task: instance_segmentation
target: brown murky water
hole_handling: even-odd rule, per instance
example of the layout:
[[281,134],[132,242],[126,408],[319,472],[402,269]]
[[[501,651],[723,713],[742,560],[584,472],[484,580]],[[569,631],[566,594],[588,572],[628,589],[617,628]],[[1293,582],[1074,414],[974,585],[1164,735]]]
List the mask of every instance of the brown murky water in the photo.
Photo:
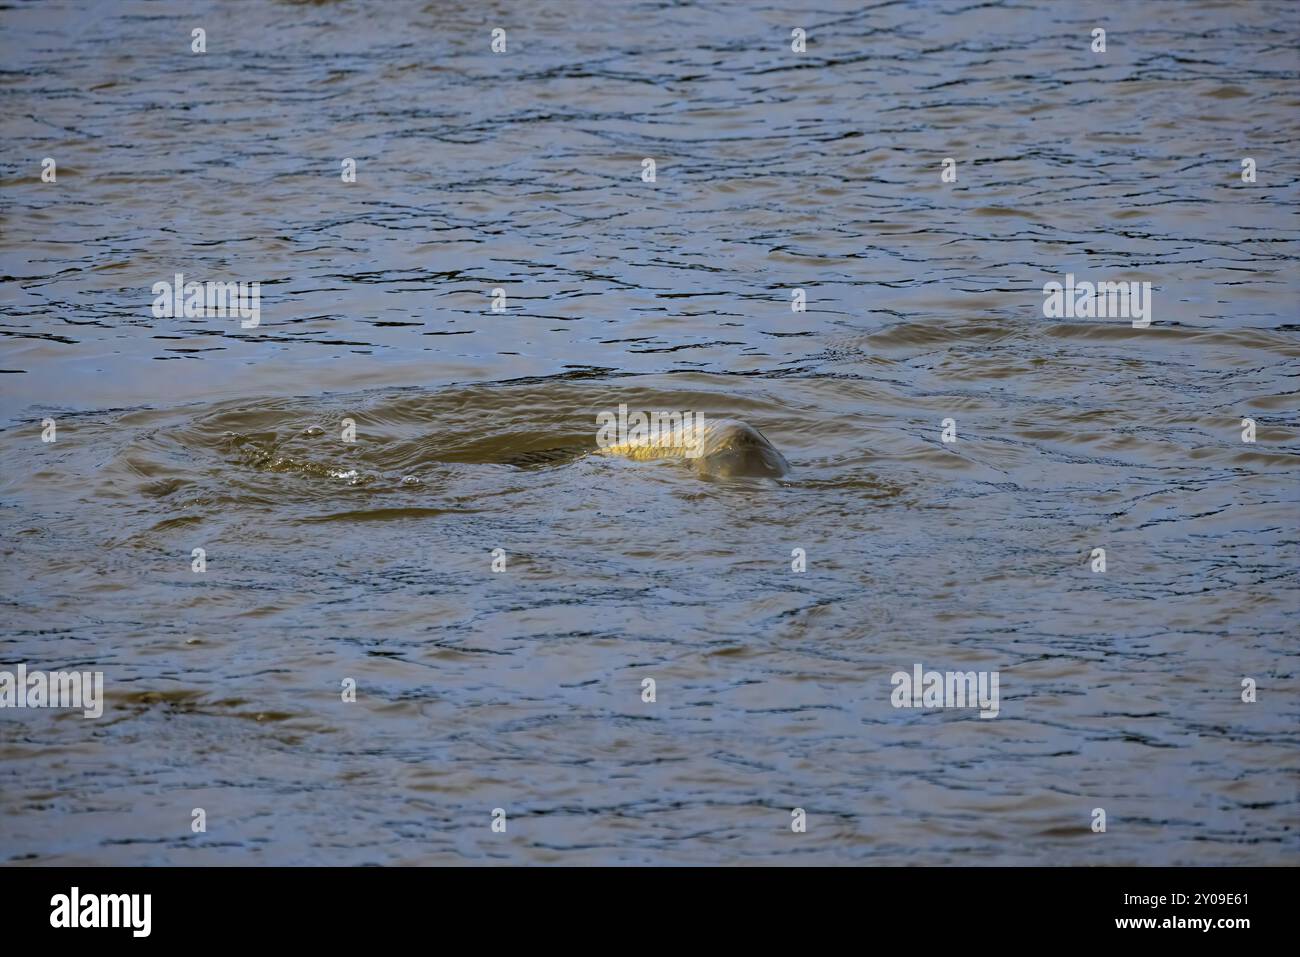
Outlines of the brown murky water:
[[[98,721],[65,711],[0,710],[0,861],[44,863],[910,863],[1279,864],[1298,860],[1297,542],[1300,9],[1294,3],[886,3],[818,5],[346,3],[25,4],[0,9],[2,188],[0,667],[103,670],[108,704]],[[681,465],[593,458],[595,413],[623,404],[739,418],[759,427],[795,466],[784,480],[702,481]],[[914,666],[1000,672],[1000,714],[893,708],[890,677]],[[1042,286],[1065,276],[1151,282],[1154,320],[1044,318]],[[261,320],[153,317],[151,286],[179,272],[193,279],[262,282]],[[791,28],[808,30],[807,53],[790,51]],[[492,28],[507,29],[507,53],[490,52]],[[791,808],[807,810],[807,833],[791,833]],[[193,28],[206,29],[207,53],[189,52]],[[957,182],[940,182],[943,158],[957,159]]]

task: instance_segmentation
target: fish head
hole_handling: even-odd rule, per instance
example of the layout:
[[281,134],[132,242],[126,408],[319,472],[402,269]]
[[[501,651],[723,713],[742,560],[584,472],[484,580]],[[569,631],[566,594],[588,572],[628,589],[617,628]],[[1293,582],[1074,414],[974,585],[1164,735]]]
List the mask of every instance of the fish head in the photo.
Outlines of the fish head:
[[779,477],[789,472],[790,464],[759,431],[743,423],[726,421],[711,424],[700,446],[700,453],[694,463],[701,474],[721,478],[744,477]]

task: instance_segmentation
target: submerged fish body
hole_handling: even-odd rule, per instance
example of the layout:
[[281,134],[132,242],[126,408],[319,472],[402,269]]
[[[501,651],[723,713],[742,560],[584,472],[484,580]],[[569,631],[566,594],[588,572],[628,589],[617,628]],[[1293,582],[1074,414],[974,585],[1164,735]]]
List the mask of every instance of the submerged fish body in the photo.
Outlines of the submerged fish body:
[[681,459],[692,464],[701,475],[724,478],[751,476],[780,477],[790,470],[789,463],[757,429],[737,420],[721,419],[707,421],[699,428],[681,427],[599,449],[597,453],[639,460]]

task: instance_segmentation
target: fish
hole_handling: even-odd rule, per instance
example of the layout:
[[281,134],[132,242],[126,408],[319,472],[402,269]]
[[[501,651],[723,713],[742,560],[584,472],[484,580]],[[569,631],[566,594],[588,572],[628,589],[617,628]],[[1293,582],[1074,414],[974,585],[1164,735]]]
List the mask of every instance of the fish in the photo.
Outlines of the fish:
[[679,459],[691,464],[701,476],[712,478],[755,477],[782,477],[790,471],[790,464],[760,431],[744,422],[731,419],[712,419],[697,427],[676,427],[634,440],[598,448],[596,454],[620,457],[638,461]]

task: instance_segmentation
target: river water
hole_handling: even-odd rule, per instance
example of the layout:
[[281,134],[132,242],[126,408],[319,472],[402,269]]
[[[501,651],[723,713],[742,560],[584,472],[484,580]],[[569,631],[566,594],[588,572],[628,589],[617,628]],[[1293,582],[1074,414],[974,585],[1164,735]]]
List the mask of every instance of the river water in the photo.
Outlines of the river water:
[[[1297,306],[1300,5],[1283,2],[889,2],[792,7],[736,3],[377,3],[27,4],[0,9],[0,421],[0,668],[103,671],[103,717],[65,710],[0,710],[0,862],[45,864],[711,864],[1295,864],[1300,857]],[[785,479],[701,480],[684,464],[594,457],[596,413],[623,405],[741,419],[760,429],[794,466]],[[893,707],[891,675],[914,668],[999,674],[999,712]],[[155,318],[152,285],[186,279],[261,282],[258,326],[227,317]],[[1077,280],[1150,282],[1153,320],[1044,316],[1044,283]]]

